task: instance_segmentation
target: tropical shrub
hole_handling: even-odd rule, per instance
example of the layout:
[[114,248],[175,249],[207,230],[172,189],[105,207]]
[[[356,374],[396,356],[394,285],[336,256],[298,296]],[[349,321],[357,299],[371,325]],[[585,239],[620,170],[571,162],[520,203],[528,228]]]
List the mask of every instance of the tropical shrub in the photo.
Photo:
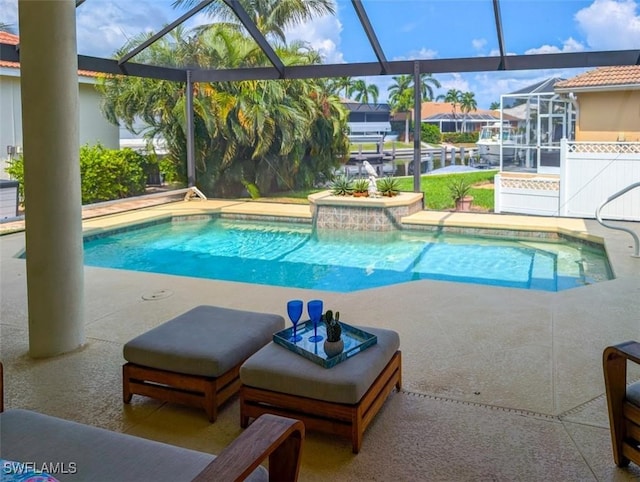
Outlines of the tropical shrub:
[[[101,144],[93,146],[83,146],[80,150],[80,158],[82,203],[86,204],[124,198],[137,195],[144,194],[146,185],[146,167],[148,162],[147,157],[137,153],[131,149],[113,150],[104,148]],[[24,158],[20,156],[12,160],[6,170],[11,177],[19,182],[19,197],[25,205],[24,176]]]
[[145,166],[147,158],[131,149],[113,150],[104,148],[100,143],[94,146],[84,145],[80,150],[80,164],[82,183],[82,203],[86,204],[124,198],[142,194],[145,192],[146,180]]
[[399,179],[391,177],[386,177],[379,180],[377,184],[378,191],[384,196],[393,197],[399,193]]
[[455,178],[449,183],[448,187],[451,197],[454,202],[462,199],[468,195],[472,186],[463,178]]
[[7,167],[5,168],[5,172],[9,174],[11,178],[15,180],[19,183],[18,190],[19,198],[24,205],[24,163],[23,158],[21,155],[14,158],[7,163]]
[[353,185],[350,179],[345,176],[339,176],[332,182],[331,187],[332,194],[339,196],[343,196],[350,195],[353,191]]
[[353,182],[353,192],[356,193],[368,193],[369,183],[368,179],[360,178],[362,179],[358,179]]
[[445,142],[455,144],[469,143],[473,143],[477,142],[479,133],[477,132],[451,132],[442,134],[442,141]]
[[422,123],[421,128],[421,141],[431,144],[440,144],[442,141],[442,134],[438,126],[432,124]]

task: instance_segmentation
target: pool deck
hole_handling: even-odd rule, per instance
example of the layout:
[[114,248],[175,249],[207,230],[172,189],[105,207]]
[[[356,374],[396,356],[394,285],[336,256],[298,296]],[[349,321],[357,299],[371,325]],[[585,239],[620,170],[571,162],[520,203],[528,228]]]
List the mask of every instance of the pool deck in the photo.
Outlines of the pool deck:
[[[199,304],[214,304],[227,307],[285,314],[286,300],[323,298],[326,307],[340,311],[345,322],[395,329],[400,335],[403,358],[403,390],[392,394],[366,433],[360,455],[352,455],[349,442],[308,431],[305,443],[300,481],[340,480],[461,481],[472,480],[529,481],[615,481],[640,479],[640,467],[617,469],[612,461],[601,363],[602,349],[613,343],[640,338],[640,259],[632,257],[632,238],[626,233],[605,229],[592,220],[485,214],[423,211],[406,218],[402,222],[437,226],[559,232],[604,243],[617,279],[557,293],[425,280],[351,293],[335,293],[85,267],[86,347],[75,352],[43,361],[27,357],[28,344],[25,263],[14,255],[24,247],[23,232],[1,236],[0,319],[2,361],[5,365],[5,406],[27,408],[77,421],[216,454],[240,433],[237,398],[224,406],[216,424],[209,424],[201,411],[134,396],[131,406],[121,403],[122,346],[127,340]],[[85,219],[85,232],[94,232],[162,217],[213,213],[310,219],[309,205],[212,200],[169,203]],[[639,233],[640,223],[622,223]],[[640,379],[640,370],[630,370],[630,379]]]

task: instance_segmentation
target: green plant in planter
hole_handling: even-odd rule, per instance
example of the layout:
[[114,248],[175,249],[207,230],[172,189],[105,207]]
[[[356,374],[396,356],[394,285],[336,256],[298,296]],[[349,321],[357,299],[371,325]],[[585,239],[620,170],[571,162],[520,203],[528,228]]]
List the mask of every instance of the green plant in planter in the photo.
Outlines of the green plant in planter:
[[392,197],[399,193],[399,179],[390,177],[386,177],[379,180],[377,184],[377,188],[380,193],[384,196]]
[[471,186],[468,182],[461,178],[452,181],[448,186],[450,193],[455,205],[456,210],[463,211],[469,211],[474,197],[469,196]]
[[326,326],[327,332],[327,342],[338,342],[341,338],[341,334],[342,330],[341,326],[339,322],[339,312],[335,312],[335,319],[332,310],[327,310],[323,316],[323,320]]
[[346,196],[352,194],[353,188],[352,181],[345,176],[340,176],[333,180],[331,187],[332,194],[338,196]]
[[358,179],[353,182],[353,193],[355,194],[364,195],[362,194],[368,195],[368,191],[369,183],[367,179]]
[[471,186],[468,182],[461,178],[452,181],[448,186],[449,191],[454,202],[459,201],[468,196],[471,188]]

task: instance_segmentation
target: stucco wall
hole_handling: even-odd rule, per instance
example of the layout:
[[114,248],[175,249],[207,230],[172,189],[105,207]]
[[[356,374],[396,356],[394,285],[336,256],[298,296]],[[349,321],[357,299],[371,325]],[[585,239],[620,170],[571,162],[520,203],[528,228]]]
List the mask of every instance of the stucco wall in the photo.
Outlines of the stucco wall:
[[[7,146],[17,146],[21,148],[23,143],[21,98],[19,70],[3,68],[0,71],[0,178],[7,178],[4,169],[7,158]],[[106,147],[112,149],[119,149],[119,128],[111,124],[105,119],[100,110],[100,95],[95,89],[93,78],[79,77],[79,137],[80,145],[101,143]]]
[[79,135],[80,146],[87,144],[93,145],[99,142],[105,147],[111,149],[119,149],[119,128],[113,125],[107,121],[100,110],[101,94],[97,92],[93,83],[80,83],[79,100],[79,118],[80,122]]
[[586,92],[581,92],[577,94],[579,106],[578,124],[576,128],[576,141],[598,141],[613,142],[617,141],[640,142],[640,90],[626,90],[628,91]]

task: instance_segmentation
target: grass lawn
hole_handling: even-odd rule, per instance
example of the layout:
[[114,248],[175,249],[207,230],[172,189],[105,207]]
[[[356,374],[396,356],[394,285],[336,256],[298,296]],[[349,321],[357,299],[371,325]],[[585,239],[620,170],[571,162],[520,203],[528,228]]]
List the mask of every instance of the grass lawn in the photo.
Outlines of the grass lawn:
[[[472,209],[484,211],[493,211],[494,207],[494,190],[489,187],[479,187],[483,185],[486,186],[493,184],[493,179],[497,172],[491,170],[483,171],[478,172],[434,175],[425,175],[421,176],[421,189],[425,194],[426,208],[436,210],[446,210],[454,208],[454,204],[449,191],[449,185],[453,179],[463,179],[472,185],[470,195],[474,198]],[[400,191],[413,191],[413,177],[400,177]]]
[[[492,212],[494,208],[494,200],[493,179],[497,172],[488,170],[478,172],[435,175],[422,175],[421,180],[421,189],[425,194],[426,208],[436,210],[447,210],[455,208],[448,187],[452,180],[462,178],[472,185],[470,193],[474,198],[472,210]],[[319,188],[300,191],[274,193],[266,197],[262,197],[255,200],[262,202],[277,202],[297,204],[308,204],[307,195],[327,189]],[[398,177],[401,191],[413,192],[413,177]]]

